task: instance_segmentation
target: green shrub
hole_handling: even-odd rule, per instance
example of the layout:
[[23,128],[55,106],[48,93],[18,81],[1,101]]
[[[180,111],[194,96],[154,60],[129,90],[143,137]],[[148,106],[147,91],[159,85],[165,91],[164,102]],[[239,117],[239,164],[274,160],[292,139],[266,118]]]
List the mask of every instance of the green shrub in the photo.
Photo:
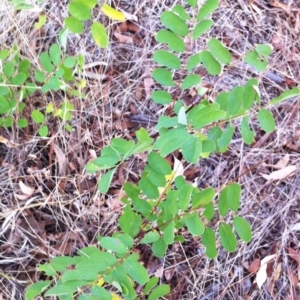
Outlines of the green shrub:
[[[240,130],[244,143],[251,145],[255,135],[249,120],[256,117],[261,128],[268,133],[275,129],[274,119],[268,107],[291,97],[299,95],[300,91],[296,88],[286,91],[266,105],[261,104],[258,80],[253,78],[248,80],[246,84],[218,94],[214,102],[201,98],[206,90],[201,84],[201,77],[192,71],[201,64],[211,76],[221,75],[225,67],[231,64],[232,58],[230,51],[217,39],[212,38],[208,40],[206,48],[183,61],[182,54],[186,54],[185,47],[188,40],[197,40],[214,25],[209,15],[218,7],[218,0],[208,0],[198,9],[198,0],[185,0],[191,6],[195,17],[191,17],[183,6],[174,6],[171,11],[162,12],[161,21],[166,28],[159,31],[155,37],[163,49],[155,51],[153,59],[159,65],[153,70],[152,77],[162,87],[152,93],[152,101],[162,105],[174,104],[174,117],[161,116],[155,128],[158,132],[158,137],[153,139],[144,127],[136,132],[136,142],[118,138],[112,139],[110,145],[103,148],[99,157],[86,165],[86,171],[91,174],[101,172],[98,188],[101,193],[107,193],[113,177],[118,167],[133,155],[139,153],[147,153],[147,163],[137,184],[125,183],[124,188],[126,195],[121,199],[125,206],[119,220],[120,229],[111,236],[98,236],[99,247],[91,246],[80,249],[74,257],[63,256],[52,258],[50,262],[39,266],[37,271],[42,271],[50,280],[40,281],[30,286],[26,292],[26,299],[29,300],[40,294],[66,299],[116,299],[110,290],[113,288],[126,299],[139,299],[145,296],[152,300],[162,297],[170,292],[170,288],[164,284],[158,284],[159,278],[149,275],[145,267],[139,261],[139,256],[134,250],[140,245],[148,244],[156,257],[163,257],[171,244],[185,241],[180,229],[186,228],[192,236],[200,237],[208,258],[214,259],[218,252],[216,241],[219,235],[223,247],[230,253],[237,250],[237,237],[248,243],[252,237],[251,227],[247,220],[237,215],[241,202],[241,186],[234,181],[219,191],[212,188],[200,189],[188,183],[182,175],[183,162],[194,164],[201,159],[205,159],[212,153],[221,153],[227,150],[236,129],[233,120],[242,118]],[[47,53],[42,53],[40,59],[42,70],[35,70],[35,78],[42,86],[32,84],[28,89],[28,84],[17,91],[23,97],[39,87],[45,93],[50,90],[59,90],[62,82],[65,88],[73,78],[70,70],[78,65],[82,67],[82,59],[61,58],[59,46],[54,44]],[[4,76],[1,80],[0,112],[3,116],[1,126],[12,126],[13,122],[8,119],[12,114],[21,113],[20,103],[15,102],[11,85],[23,86],[28,79],[30,63],[22,61],[17,54],[3,65]],[[268,45],[257,45],[244,56],[244,62],[250,64],[259,72],[265,71],[267,66],[267,56],[272,53],[272,47]],[[66,26],[75,33],[74,26],[90,18],[90,8],[85,10],[82,16],[78,7],[84,2],[73,0],[68,7],[73,19],[66,19]],[[182,100],[173,99],[172,93],[177,89],[186,90],[195,89],[200,100],[187,107]],[[175,160],[173,169],[164,157],[179,149],[183,157],[182,161]],[[39,124],[45,124],[44,115],[41,111],[32,111],[32,119]],[[210,226],[215,213],[219,213],[220,221],[218,232],[214,231]],[[65,116],[73,108],[67,104],[57,116]],[[174,81],[176,74],[185,74],[180,83]],[[93,25],[91,30],[96,32],[104,30],[97,25]],[[3,61],[8,57],[9,53],[0,52],[0,57]],[[144,286],[138,294],[136,290],[137,285]],[[24,120],[20,127],[25,126]],[[70,93],[77,93],[71,89]]]

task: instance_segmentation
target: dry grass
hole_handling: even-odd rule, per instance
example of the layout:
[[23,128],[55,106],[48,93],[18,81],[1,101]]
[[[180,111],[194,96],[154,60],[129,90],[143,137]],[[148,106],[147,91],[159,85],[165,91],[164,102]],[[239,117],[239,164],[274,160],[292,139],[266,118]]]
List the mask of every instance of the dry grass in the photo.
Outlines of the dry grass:
[[[24,289],[41,275],[35,272],[36,266],[54,256],[63,254],[70,255],[83,246],[95,243],[97,234],[107,235],[116,230],[118,215],[122,208],[119,198],[123,181],[138,179],[141,161],[137,158],[127,163],[118,175],[109,194],[105,196],[97,192],[96,177],[88,176],[84,171],[84,165],[91,157],[91,150],[98,154],[103,146],[108,144],[112,137],[131,137],[139,125],[130,121],[130,114],[146,115],[156,120],[163,110],[150,101],[145,84],[150,77],[153,64],[151,57],[157,46],[153,35],[160,28],[159,15],[171,5],[184,4],[184,0],[166,1],[142,1],[108,1],[138,17],[138,32],[134,28],[123,34],[132,39],[132,43],[121,42],[114,36],[108,48],[103,51],[94,46],[88,33],[81,38],[72,34],[69,39],[68,53],[72,55],[83,54],[86,62],[87,96],[85,100],[72,99],[76,109],[73,124],[75,131],[68,135],[60,123],[55,123],[49,139],[39,139],[34,130],[23,132],[0,129],[0,134],[14,144],[16,148],[0,143],[0,299],[23,299]],[[188,236],[184,244],[174,245],[163,260],[154,260],[146,254],[142,257],[148,268],[162,276],[161,281],[171,284],[172,292],[168,299],[299,299],[299,270],[288,252],[290,247],[299,252],[300,238],[300,172],[281,181],[268,182],[260,176],[274,171],[273,165],[288,153],[290,165],[300,166],[299,125],[299,98],[273,108],[279,129],[270,135],[260,132],[256,123],[251,124],[257,131],[256,141],[253,146],[246,148],[237,132],[229,151],[221,155],[214,155],[198,164],[188,179],[197,183],[200,188],[210,185],[218,190],[232,180],[237,180],[243,186],[242,213],[253,225],[253,240],[247,245],[240,243],[238,252],[230,254],[220,249],[217,260],[210,261],[205,257],[203,248],[197,239]],[[215,27],[201,40],[189,49],[190,53],[201,49],[209,37],[213,36],[222,40],[237,58],[255,43],[274,43],[276,50],[271,59],[269,71],[287,81],[281,86],[265,76],[261,76],[262,99],[265,103],[285,89],[288,85],[300,85],[299,44],[299,23],[297,28],[296,12],[287,12],[282,8],[273,7],[263,0],[245,1],[222,0],[220,7],[214,15]],[[16,13],[6,1],[2,0],[0,4],[0,43],[2,49],[10,49],[14,43],[19,46],[22,56],[38,66],[40,53],[57,40],[62,20],[67,14],[67,1],[43,1],[42,8],[48,17],[47,25],[39,32],[33,28],[39,13],[25,11]],[[208,95],[212,100],[217,93],[242,84],[251,76],[252,70],[243,65],[236,64],[218,82],[207,76],[202,79],[211,88]],[[256,259],[261,259],[270,254],[277,254],[268,271],[271,276],[260,290],[254,282],[255,275],[248,273],[249,265]],[[118,25],[103,18],[96,10],[94,17],[105,23],[112,37]],[[28,105],[34,108],[37,102],[45,104],[47,100],[44,95],[38,95],[40,99],[28,99]],[[20,185],[20,180],[34,192],[27,197],[21,197],[26,189]],[[58,93],[49,96],[59,102],[61,97]],[[215,217],[213,225],[216,229],[220,220]],[[280,270],[279,276],[274,270]]]

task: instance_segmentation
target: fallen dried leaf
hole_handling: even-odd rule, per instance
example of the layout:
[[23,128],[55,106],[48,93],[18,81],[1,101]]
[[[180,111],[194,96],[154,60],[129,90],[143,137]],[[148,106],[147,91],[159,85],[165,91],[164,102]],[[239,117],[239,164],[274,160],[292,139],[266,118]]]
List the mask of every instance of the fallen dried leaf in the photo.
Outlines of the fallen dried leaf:
[[154,84],[154,80],[150,77],[146,77],[148,78],[144,78],[144,86],[145,90],[146,98],[150,97],[151,92],[151,88]]
[[272,255],[266,256],[265,258],[261,260],[261,266],[257,273],[256,278],[256,282],[259,288],[260,290],[261,288],[265,282],[267,278],[267,268],[268,262],[275,258],[276,256],[276,254],[274,254]]
[[23,194],[27,196],[27,197],[33,195],[35,191],[35,189],[26,185],[21,181],[19,181],[19,186]]
[[64,176],[66,175],[67,167],[67,160],[65,155],[61,149],[57,144],[53,143],[53,149],[56,155],[59,169],[59,175]]
[[281,180],[289,176],[296,171],[297,167],[295,166],[290,165],[290,166],[285,167],[280,170],[276,171],[275,171],[268,175],[266,174],[262,174],[261,172],[261,176],[269,182],[276,180]]
[[300,265],[300,253],[299,253],[293,249],[292,248],[288,248],[288,252],[290,257]]
[[247,269],[249,273],[255,273],[259,270],[260,266],[260,259],[254,259],[251,263]]

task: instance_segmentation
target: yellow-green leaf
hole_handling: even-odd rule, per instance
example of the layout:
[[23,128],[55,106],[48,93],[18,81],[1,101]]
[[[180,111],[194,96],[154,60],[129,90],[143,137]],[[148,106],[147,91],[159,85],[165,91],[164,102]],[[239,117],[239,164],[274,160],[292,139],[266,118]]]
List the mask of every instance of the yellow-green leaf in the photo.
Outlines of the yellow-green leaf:
[[125,16],[122,12],[117,10],[113,8],[107,4],[104,4],[101,9],[104,14],[110,18],[114,20],[120,21],[124,21],[126,18]]
[[108,45],[108,38],[105,27],[100,23],[99,22],[95,22],[91,27],[91,33],[94,40],[97,45],[102,48],[106,48]]

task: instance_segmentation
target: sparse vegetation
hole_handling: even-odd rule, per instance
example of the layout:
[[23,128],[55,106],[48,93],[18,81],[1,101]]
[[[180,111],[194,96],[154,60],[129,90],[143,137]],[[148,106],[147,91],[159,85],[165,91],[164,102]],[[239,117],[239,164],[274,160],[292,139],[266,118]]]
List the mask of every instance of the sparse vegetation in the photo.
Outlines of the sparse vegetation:
[[[122,212],[116,215],[118,226],[106,232],[94,235],[92,242],[82,243],[76,253],[59,253],[48,262],[34,266],[40,275],[26,289],[25,298],[29,300],[41,294],[45,297],[53,296],[63,299],[157,299],[168,296],[172,288],[142,263],[140,249],[150,249],[153,257],[164,258],[169,250],[196,240],[204,248],[207,259],[216,259],[221,245],[230,253],[243,250],[244,245],[252,240],[253,234],[247,213],[240,213],[243,205],[242,186],[237,176],[218,185],[199,184],[186,178],[185,170],[208,160],[211,156],[220,157],[228,152],[234,138],[239,137],[243,144],[251,146],[255,141],[255,131],[270,134],[276,130],[276,124],[272,108],[286,100],[300,95],[300,89],[296,87],[284,90],[267,101],[261,94],[261,75],[267,73],[268,59],[273,49],[273,45],[258,43],[238,57],[233,49],[215,37],[207,37],[207,33],[215,27],[211,14],[219,7],[219,0],[200,1],[188,0],[181,5],[172,5],[169,9],[158,12],[164,28],[159,25],[155,37],[158,45],[151,55],[151,86],[156,86],[151,92],[147,91],[160,115],[154,128],[141,128],[128,135],[111,136],[105,144],[101,142],[100,152],[90,152],[89,159],[80,154],[82,172],[93,178],[98,178],[94,197],[109,195],[116,176],[123,177],[124,166],[140,157],[143,167],[138,168],[133,180],[119,179],[120,188],[117,194],[122,204]],[[64,25],[57,37],[58,42],[49,45],[41,51],[35,64],[23,56],[17,45],[0,52],[2,70],[0,92],[1,129],[21,134],[29,130],[39,134],[42,141],[50,144],[58,160],[57,173],[61,183],[66,173],[66,157],[57,143],[53,144],[53,135],[59,123],[60,137],[65,140],[76,132],[78,144],[78,125],[82,128],[103,122],[105,118],[90,110],[82,110],[83,106],[88,104],[90,86],[85,71],[87,65],[83,54],[68,54],[68,31],[84,36],[85,28],[92,22],[90,35],[100,48],[107,48],[109,39],[103,24],[92,20],[92,9],[98,9],[96,1],[73,0],[67,7],[71,16],[64,18]],[[233,67],[247,63],[258,76],[245,78],[243,83],[208,94],[211,88],[202,78],[208,76],[216,86]],[[17,199],[29,201],[25,209],[48,205],[51,210],[56,206],[66,205],[65,201],[55,201],[51,204],[30,203],[30,199],[37,190],[24,184],[27,176],[36,181],[34,170],[27,170],[19,184],[22,195],[15,194]],[[113,20],[124,21],[127,16],[121,12],[104,3],[100,11]],[[269,181],[282,180],[295,172],[295,167],[291,166],[280,172],[262,176]],[[30,98],[41,94],[43,100],[39,107],[33,107]],[[110,70],[107,88],[103,85],[100,93],[105,101],[112,74]],[[31,8],[24,1],[14,2],[15,9]],[[39,31],[46,24],[43,18],[34,24]],[[2,138],[1,142],[12,148],[18,147],[7,139]],[[2,226],[5,233],[10,219],[6,216]],[[57,183],[49,194],[59,193]],[[45,182],[39,191],[45,196]],[[69,164],[70,169],[76,170],[75,164]],[[93,79],[100,79],[95,75],[87,74]],[[122,31],[118,26],[115,37]],[[85,112],[78,116],[78,108]],[[107,108],[102,102],[103,114]],[[60,102],[56,100],[58,94],[61,98]],[[259,287],[262,280],[257,277]],[[5,280],[12,280],[5,275]]]

